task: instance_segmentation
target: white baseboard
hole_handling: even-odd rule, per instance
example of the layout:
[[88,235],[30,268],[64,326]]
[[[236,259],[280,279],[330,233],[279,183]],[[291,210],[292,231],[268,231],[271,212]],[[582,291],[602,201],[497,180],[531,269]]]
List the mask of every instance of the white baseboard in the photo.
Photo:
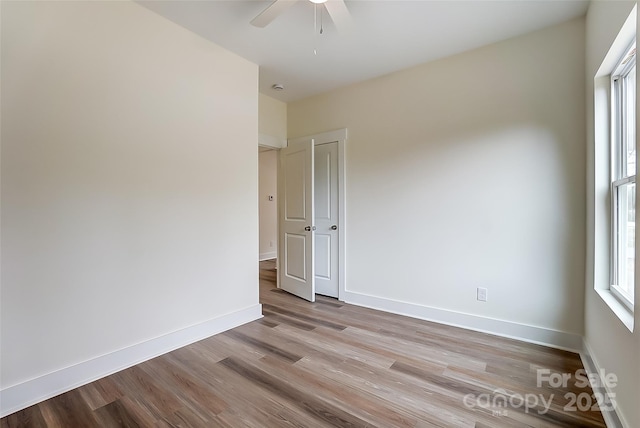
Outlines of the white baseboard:
[[575,334],[501,320],[489,318],[426,306],[348,291],[344,292],[344,302],[392,313],[462,328],[547,346],[579,353],[582,349],[582,336]]
[[[590,347],[586,341],[583,341],[583,350],[580,355],[583,365],[589,375],[602,373],[601,367],[593,356],[594,355]],[[608,411],[602,410],[601,412],[608,428],[622,428],[629,427],[624,418],[616,409]],[[603,394],[602,396],[615,397],[611,390],[608,389],[606,384],[593,386],[593,392]]]
[[22,409],[119,371],[179,348],[263,317],[261,304],[257,304],[235,312],[228,314],[116,351],[48,374],[4,389],[0,390],[0,417],[6,416]]
[[271,252],[261,253],[259,255],[259,261],[261,261],[273,259],[277,258],[277,252],[275,251]]

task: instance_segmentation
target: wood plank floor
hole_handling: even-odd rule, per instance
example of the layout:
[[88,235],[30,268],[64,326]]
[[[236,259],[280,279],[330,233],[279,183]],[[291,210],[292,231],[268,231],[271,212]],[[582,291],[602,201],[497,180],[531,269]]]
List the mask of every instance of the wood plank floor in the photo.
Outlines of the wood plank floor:
[[[593,393],[590,389],[578,389],[573,381],[563,388],[537,387],[537,369],[548,369],[553,373],[574,373],[583,366],[576,354],[352,306],[321,296],[314,305],[275,289],[275,271],[273,262],[261,262],[260,293],[265,318],[180,349],[48,400],[2,419],[1,427],[295,427],[556,427],[560,426],[605,427],[599,411],[566,411],[570,394]],[[540,401],[534,406],[540,396],[550,403],[548,408]],[[522,403],[528,398],[529,408]]]

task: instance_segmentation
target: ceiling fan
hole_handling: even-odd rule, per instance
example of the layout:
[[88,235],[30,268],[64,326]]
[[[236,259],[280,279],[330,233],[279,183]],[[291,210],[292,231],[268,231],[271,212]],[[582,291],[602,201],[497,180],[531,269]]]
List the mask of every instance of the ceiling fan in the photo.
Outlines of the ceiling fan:
[[[351,17],[345,4],[344,0],[308,0],[317,5],[324,7],[337,28],[345,28],[350,24]],[[264,28],[281,14],[292,6],[298,0],[276,0],[251,21],[251,24],[257,27]]]

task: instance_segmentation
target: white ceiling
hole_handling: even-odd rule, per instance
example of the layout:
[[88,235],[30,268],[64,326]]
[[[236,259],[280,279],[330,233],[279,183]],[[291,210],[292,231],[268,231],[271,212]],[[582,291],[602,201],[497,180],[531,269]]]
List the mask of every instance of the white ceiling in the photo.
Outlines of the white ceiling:
[[[588,0],[387,0],[383,1],[365,0],[346,1],[353,23],[346,31],[337,32],[328,16],[324,14],[324,34],[318,35],[314,30],[314,5],[306,0],[299,0],[265,28],[255,28],[249,22],[270,4],[269,0],[196,1],[186,0],[140,1],[145,7],[243,57],[260,66],[260,92],[286,102],[292,101],[471,49],[559,23],[586,14]],[[285,91],[274,91],[271,87],[275,82],[285,85]]]

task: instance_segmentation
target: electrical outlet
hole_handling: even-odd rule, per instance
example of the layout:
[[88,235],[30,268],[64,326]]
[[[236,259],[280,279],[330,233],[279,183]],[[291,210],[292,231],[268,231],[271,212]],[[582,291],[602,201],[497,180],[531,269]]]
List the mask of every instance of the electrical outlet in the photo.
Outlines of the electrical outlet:
[[480,301],[486,302],[487,300],[487,289],[485,288],[478,287],[477,290],[477,300]]

